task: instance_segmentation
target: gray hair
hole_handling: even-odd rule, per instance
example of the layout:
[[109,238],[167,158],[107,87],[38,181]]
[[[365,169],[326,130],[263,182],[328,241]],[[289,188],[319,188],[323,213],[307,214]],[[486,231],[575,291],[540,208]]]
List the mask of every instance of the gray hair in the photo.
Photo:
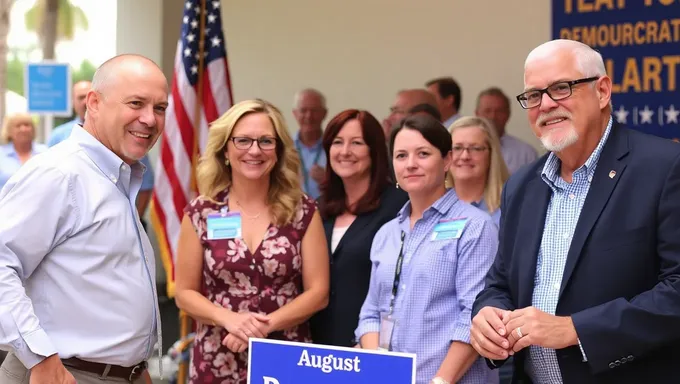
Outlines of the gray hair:
[[557,39],[541,44],[530,52],[526,59],[524,68],[526,69],[529,63],[538,58],[549,56],[560,50],[569,50],[574,55],[578,69],[585,77],[602,76],[606,75],[606,68],[601,54],[589,46],[583,43],[577,41],[564,39]]
[[326,108],[326,99],[324,95],[319,91],[313,88],[306,88],[296,92],[294,97],[293,108],[297,109],[300,101],[302,97],[308,94],[316,96],[320,101],[323,107]]

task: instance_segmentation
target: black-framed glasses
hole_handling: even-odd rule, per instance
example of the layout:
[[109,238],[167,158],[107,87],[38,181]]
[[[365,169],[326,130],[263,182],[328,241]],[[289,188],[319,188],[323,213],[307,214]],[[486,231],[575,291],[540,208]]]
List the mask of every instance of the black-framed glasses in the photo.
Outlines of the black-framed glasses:
[[254,142],[258,142],[258,147],[262,150],[272,150],[276,148],[276,143],[277,139],[274,137],[268,136],[264,136],[256,139],[249,137],[232,137],[231,139],[236,149],[243,150],[247,150],[251,148]]
[[452,147],[452,153],[457,156],[462,155],[464,151],[468,151],[469,154],[472,155],[480,154],[488,149],[490,149],[486,146],[468,146],[456,145]]
[[539,106],[541,103],[543,94],[546,93],[554,101],[564,100],[572,95],[572,87],[579,84],[595,81],[601,78],[597,76],[595,77],[591,77],[570,81],[566,81],[555,83],[543,89],[533,90],[527,91],[515,97],[523,108],[528,109]]

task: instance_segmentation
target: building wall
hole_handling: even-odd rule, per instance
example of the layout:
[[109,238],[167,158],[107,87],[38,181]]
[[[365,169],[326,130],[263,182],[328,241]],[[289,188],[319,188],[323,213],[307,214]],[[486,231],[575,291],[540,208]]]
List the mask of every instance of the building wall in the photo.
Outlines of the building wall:
[[[550,0],[528,0],[520,2],[495,0],[354,0],[332,1],[298,0],[276,1],[223,1],[221,5],[235,100],[262,96],[282,108],[292,129],[296,130],[291,111],[293,95],[298,89],[309,86],[316,87],[326,94],[329,105],[329,118],[343,109],[355,107],[367,109],[380,119],[385,116],[397,90],[409,87],[420,87],[431,78],[441,76],[454,76],[463,90],[462,113],[473,114],[478,91],[490,86],[499,86],[513,99],[523,89],[523,60],[532,48],[550,38]],[[535,146],[540,145],[529,130],[525,112],[513,101],[508,131],[525,139]]]
[[[540,149],[540,145],[529,129],[526,115],[513,98],[523,89],[523,60],[531,49],[550,38],[550,0],[526,0],[522,2],[494,0],[354,0],[332,1],[298,0],[275,1],[257,0],[222,0],[221,5],[234,97],[236,101],[257,97],[267,99],[282,109],[292,132],[298,131],[291,112],[294,92],[304,87],[316,87],[327,96],[330,117],[346,108],[365,108],[381,119],[386,116],[398,89],[423,86],[428,79],[441,76],[453,76],[462,86],[462,114],[473,114],[478,91],[490,86],[500,86],[513,100],[508,132],[518,136]],[[158,63],[171,81],[184,0],[118,0],[117,19],[117,53],[142,53]],[[150,153],[154,164],[158,155],[158,144]],[[160,281],[165,279],[161,266],[158,276]]]

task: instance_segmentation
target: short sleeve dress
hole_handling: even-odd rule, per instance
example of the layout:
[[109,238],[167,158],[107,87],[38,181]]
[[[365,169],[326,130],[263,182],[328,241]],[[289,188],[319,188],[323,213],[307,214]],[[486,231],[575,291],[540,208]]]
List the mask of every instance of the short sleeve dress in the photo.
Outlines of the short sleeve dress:
[[[305,195],[301,198],[294,220],[281,228],[271,223],[258,249],[252,254],[241,239],[208,240],[206,234],[206,220],[209,214],[218,213],[224,207],[228,207],[228,189],[217,195],[214,200],[200,196],[191,201],[185,210],[199,237],[204,251],[202,294],[213,303],[236,312],[246,311],[267,314],[273,312],[294,299],[303,292],[301,269],[302,262],[301,253],[302,239],[317,208],[315,202]],[[232,353],[221,343],[228,333],[223,327],[199,323],[196,333],[189,372],[190,383],[245,384],[247,379],[248,350],[238,354]],[[274,339],[311,343],[310,325],[306,322],[286,330],[272,333],[267,337]]]

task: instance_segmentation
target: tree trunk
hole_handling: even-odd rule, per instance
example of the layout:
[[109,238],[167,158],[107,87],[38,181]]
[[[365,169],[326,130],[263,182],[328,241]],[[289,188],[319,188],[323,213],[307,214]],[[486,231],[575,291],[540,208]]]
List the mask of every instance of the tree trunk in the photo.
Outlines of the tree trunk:
[[10,13],[14,0],[0,0],[0,122],[2,122],[5,115],[7,84],[7,65],[8,43],[7,41],[10,28]]
[[43,60],[51,60],[55,59],[55,49],[57,37],[57,26],[58,18],[59,0],[45,0],[44,16],[41,35],[42,39]]

